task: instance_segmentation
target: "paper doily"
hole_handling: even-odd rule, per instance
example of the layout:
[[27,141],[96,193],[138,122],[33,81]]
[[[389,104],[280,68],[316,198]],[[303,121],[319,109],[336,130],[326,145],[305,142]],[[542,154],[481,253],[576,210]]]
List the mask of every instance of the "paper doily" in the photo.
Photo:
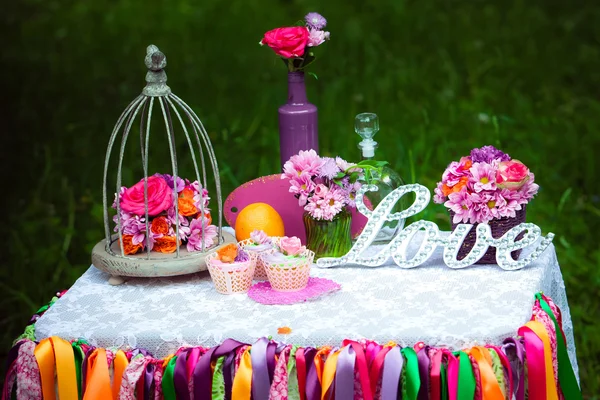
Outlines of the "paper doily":
[[310,277],[307,285],[304,289],[293,292],[280,292],[273,290],[268,281],[256,283],[249,289],[248,296],[255,301],[264,304],[271,305],[292,304],[307,301],[321,296],[342,289],[339,284],[331,280],[323,278]]

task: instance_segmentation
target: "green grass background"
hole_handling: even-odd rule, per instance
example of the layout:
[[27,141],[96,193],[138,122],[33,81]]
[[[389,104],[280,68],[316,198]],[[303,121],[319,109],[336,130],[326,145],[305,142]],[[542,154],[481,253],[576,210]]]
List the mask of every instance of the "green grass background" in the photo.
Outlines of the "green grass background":
[[[102,236],[101,207],[102,161],[110,132],[121,111],[143,89],[145,47],[153,42],[167,54],[169,86],[192,106],[207,127],[219,161],[224,194],[250,179],[278,171],[277,107],[286,99],[286,72],[283,64],[257,42],[266,30],[297,21],[308,11],[319,11],[328,18],[331,41],[318,50],[319,58],[312,69],[320,78],[308,82],[309,99],[319,107],[320,146],[323,154],[340,155],[350,160],[359,158],[353,126],[354,114],[367,111],[379,113],[381,124],[379,158],[387,159],[410,182],[418,182],[432,189],[446,165],[476,146],[493,143],[524,162],[535,172],[541,191],[528,209],[529,220],[557,234],[554,242],[561,263],[575,328],[581,380],[586,399],[600,398],[600,253],[599,248],[600,202],[598,154],[600,150],[600,3],[588,1],[520,0],[463,1],[253,0],[174,0],[122,1],[28,0],[12,3],[1,14],[4,111],[2,125],[5,217],[0,275],[1,359],[33,313],[58,290],[69,287],[89,266],[91,248]],[[419,217],[449,228],[444,207],[431,205]],[[152,170],[167,170],[165,152],[157,152],[151,163]],[[138,164],[129,164],[124,172],[129,184],[141,173]],[[181,173],[191,177],[190,160],[180,149]]]

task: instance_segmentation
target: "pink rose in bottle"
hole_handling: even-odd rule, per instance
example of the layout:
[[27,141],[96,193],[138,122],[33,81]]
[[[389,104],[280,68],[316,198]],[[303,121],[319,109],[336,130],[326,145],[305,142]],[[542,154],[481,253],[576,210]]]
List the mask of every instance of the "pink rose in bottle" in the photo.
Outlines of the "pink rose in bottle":
[[260,43],[263,45],[267,45],[274,50],[277,55],[287,58],[299,57],[303,55],[308,42],[309,32],[307,28],[298,26],[299,27],[284,27],[274,29],[265,33],[263,38]]
[[523,163],[518,160],[512,160],[510,161],[504,161],[499,163],[498,169],[496,175],[496,183],[498,187],[513,190],[517,190],[521,188],[530,177],[530,173],[528,168]]
[[[173,191],[162,177],[154,176],[148,177],[148,216],[155,216],[168,209],[173,205]],[[127,189],[122,193],[120,206],[122,210],[136,215],[145,216],[144,183],[143,179],[130,188]]]

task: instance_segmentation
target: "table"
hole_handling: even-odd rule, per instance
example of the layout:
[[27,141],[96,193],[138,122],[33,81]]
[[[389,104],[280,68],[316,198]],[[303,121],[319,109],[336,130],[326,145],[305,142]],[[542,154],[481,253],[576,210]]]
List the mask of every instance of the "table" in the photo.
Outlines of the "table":
[[[92,266],[36,323],[36,336],[38,340],[55,335],[70,340],[85,338],[93,345],[103,347],[136,347],[148,349],[155,357],[164,357],[182,346],[214,346],[229,338],[253,344],[259,337],[272,336],[275,340],[305,346],[338,345],[346,338],[356,339],[367,338],[382,343],[392,340],[405,347],[421,341],[431,345],[456,350],[474,345],[491,344],[499,345],[505,337],[515,336],[518,328],[530,319],[535,292],[542,291],[552,298],[561,309],[570,359],[577,377],[578,371],[572,325],[563,279],[552,244],[534,263],[519,271],[504,271],[495,266],[476,266],[456,271],[443,265],[440,248],[421,268],[404,270],[390,264],[376,269],[349,267],[333,269],[313,269],[312,275],[332,279],[342,285],[342,290],[317,300],[295,305],[267,306],[255,302],[245,295],[220,295],[214,289],[207,272],[186,276],[157,279],[132,278],[120,287],[107,284],[109,276]],[[290,335],[277,335],[277,329],[284,326],[291,327]],[[419,239],[418,234],[411,244],[412,252]]]

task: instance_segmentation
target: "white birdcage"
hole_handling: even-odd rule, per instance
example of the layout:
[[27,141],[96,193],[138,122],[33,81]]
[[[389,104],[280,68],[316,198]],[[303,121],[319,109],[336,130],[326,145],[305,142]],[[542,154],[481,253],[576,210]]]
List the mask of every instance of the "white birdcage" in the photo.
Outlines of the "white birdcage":
[[[122,283],[125,276],[136,277],[152,277],[188,274],[206,269],[204,257],[226,243],[236,242],[234,236],[222,230],[222,196],[217,161],[208,135],[201,121],[189,106],[173,93],[166,83],[166,57],[156,46],[150,45],[147,49],[145,63],[148,69],[146,80],[147,84],[140,95],[129,104],[116,123],[110,138],[105,160],[103,184],[103,199],[105,238],[94,247],[92,254],[92,261],[94,266],[112,275],[111,283],[115,284]],[[172,175],[174,182],[173,199],[176,218],[179,218],[178,197],[177,189],[178,165],[176,151],[176,137],[172,116],[172,112],[181,127],[179,134],[183,133],[186,138],[197,181],[207,189],[207,166],[204,159],[209,160],[209,167],[214,175],[214,185],[217,207],[216,223],[218,231],[217,239],[212,246],[206,246],[202,235],[202,250],[191,252],[179,244],[173,254],[156,253],[150,250],[150,231],[148,209],[148,163],[152,112],[156,105],[164,121],[170,155]],[[120,196],[116,196],[116,226],[111,223],[109,198],[115,193],[120,193],[122,185],[122,169],[126,146],[131,128],[139,114],[140,118],[140,157],[144,175],[145,238],[148,242],[144,252],[127,256],[124,251]],[[107,182],[111,170],[109,166],[114,145],[120,133],[122,133],[116,171],[116,191],[109,188]],[[175,226],[176,243],[181,243],[180,224],[176,221]],[[205,216],[204,201],[200,201],[200,215]],[[197,147],[201,168],[199,168],[194,147],[194,140]],[[116,235],[111,228],[116,228]]]

